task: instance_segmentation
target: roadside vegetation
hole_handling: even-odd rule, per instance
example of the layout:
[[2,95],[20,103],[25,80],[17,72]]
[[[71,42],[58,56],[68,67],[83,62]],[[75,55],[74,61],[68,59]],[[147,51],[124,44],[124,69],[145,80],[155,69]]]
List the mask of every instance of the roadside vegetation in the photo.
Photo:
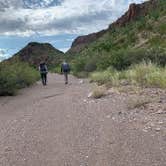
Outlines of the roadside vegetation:
[[97,72],[93,72],[90,76],[91,81],[97,82],[99,84],[106,84],[106,85],[111,87],[111,86],[130,85],[137,85],[143,87],[149,87],[166,88],[166,67],[158,67],[157,65],[150,63],[142,62],[142,63],[131,66],[129,69],[122,71],[118,71],[112,68],[109,68],[105,71]]
[[31,85],[36,82],[39,78],[39,74],[38,73],[35,69],[31,67],[26,63],[20,62],[21,61],[7,62],[8,61],[0,63],[0,96],[13,95],[15,95],[18,89],[26,87]]

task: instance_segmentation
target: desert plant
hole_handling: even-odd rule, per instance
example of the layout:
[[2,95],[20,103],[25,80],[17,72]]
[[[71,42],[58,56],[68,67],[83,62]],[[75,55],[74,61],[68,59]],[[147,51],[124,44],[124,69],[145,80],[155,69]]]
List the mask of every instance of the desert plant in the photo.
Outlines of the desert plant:
[[140,98],[136,97],[133,97],[128,100],[127,104],[127,108],[129,109],[133,109],[143,107],[147,104],[151,102],[152,102],[152,100],[146,96],[147,97],[138,97]]
[[106,95],[106,88],[102,86],[98,86],[100,87],[97,87],[93,90],[92,95],[93,98],[98,99]]
[[33,68],[28,65],[28,64],[22,62],[16,61],[18,62],[4,62],[0,64],[0,95],[13,95],[16,93],[17,89],[22,88],[28,86],[29,86],[34,83],[39,79],[39,75],[37,71]]

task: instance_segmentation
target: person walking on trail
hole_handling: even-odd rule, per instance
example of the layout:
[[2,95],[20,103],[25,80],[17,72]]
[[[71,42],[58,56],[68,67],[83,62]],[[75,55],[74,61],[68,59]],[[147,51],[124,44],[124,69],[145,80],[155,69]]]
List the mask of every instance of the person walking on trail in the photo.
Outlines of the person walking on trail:
[[61,66],[61,73],[63,73],[64,74],[65,84],[68,84],[68,75],[70,71],[70,68],[69,64],[65,61],[64,61]]
[[42,83],[44,86],[47,85],[47,75],[48,71],[47,66],[45,62],[41,62],[39,66],[39,69],[41,76]]

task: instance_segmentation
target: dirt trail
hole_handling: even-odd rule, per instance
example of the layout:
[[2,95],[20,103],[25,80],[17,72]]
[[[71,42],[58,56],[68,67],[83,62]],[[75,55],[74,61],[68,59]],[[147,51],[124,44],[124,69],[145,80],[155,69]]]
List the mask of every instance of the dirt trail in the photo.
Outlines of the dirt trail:
[[[148,118],[148,114],[142,112],[131,114],[126,107],[126,95],[112,94],[100,100],[87,99],[87,97],[92,85],[87,82],[80,84],[78,79],[71,76],[70,79],[71,84],[66,86],[63,82],[63,77],[59,75],[50,74],[48,86],[44,87],[39,83],[33,87],[21,90],[19,95],[15,97],[0,97],[0,166],[166,166],[166,131],[164,127],[159,131],[144,129],[146,123],[142,117]],[[159,115],[162,120],[164,126],[166,121],[165,114]]]

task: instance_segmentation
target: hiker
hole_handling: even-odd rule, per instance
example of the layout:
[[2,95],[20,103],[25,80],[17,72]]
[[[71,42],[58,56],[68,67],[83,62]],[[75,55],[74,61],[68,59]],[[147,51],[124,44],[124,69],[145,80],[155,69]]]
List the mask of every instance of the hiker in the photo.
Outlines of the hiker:
[[65,84],[68,84],[68,75],[70,71],[70,68],[69,64],[65,61],[64,61],[61,66],[61,73],[63,73],[64,74]]
[[47,66],[45,62],[41,62],[39,66],[39,69],[41,76],[42,83],[44,86],[47,85],[47,75],[48,71]]

